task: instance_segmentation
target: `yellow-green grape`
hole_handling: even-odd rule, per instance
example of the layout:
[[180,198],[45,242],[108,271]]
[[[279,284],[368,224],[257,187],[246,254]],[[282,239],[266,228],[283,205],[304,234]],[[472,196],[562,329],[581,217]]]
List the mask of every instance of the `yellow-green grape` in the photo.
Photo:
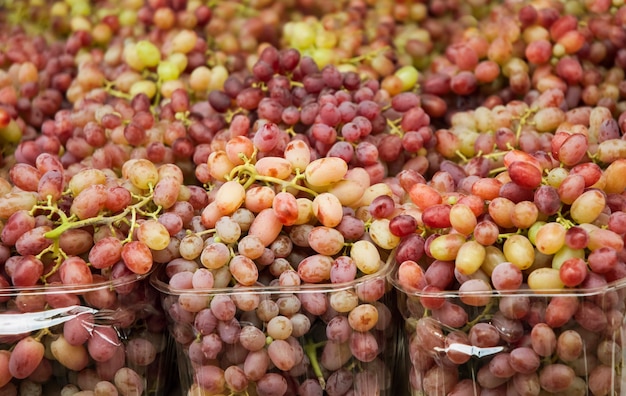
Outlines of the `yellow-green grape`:
[[200,92],[207,91],[209,87],[211,80],[211,71],[208,67],[204,66],[199,66],[192,71],[189,76],[189,86],[192,90],[196,92]]
[[305,22],[294,22],[290,27],[290,34],[288,35],[290,42],[291,46],[295,48],[300,50],[309,48],[314,46],[316,37],[315,29],[309,24]]
[[546,222],[544,221],[536,221],[528,230],[528,238],[532,244],[536,244],[536,236],[539,230],[542,226],[546,224]]
[[486,132],[497,129],[494,126],[492,110],[484,106],[480,106],[475,109],[474,113],[474,117],[476,124],[476,130],[479,132]]
[[141,93],[145,94],[148,98],[152,99],[156,95],[157,89],[155,82],[148,80],[141,80],[132,84],[132,85],[128,93],[133,97]]
[[226,67],[222,65],[217,65],[211,69],[210,77],[209,90],[219,90],[223,88],[225,80],[229,77],[229,73]]
[[84,1],[70,1],[68,2],[71,8],[71,15],[76,16],[88,16],[92,14],[91,5],[90,7],[90,2]]
[[320,69],[332,63],[335,57],[334,50],[327,48],[316,48],[310,51],[310,55]]
[[90,21],[86,18],[82,16],[73,16],[70,22],[70,27],[73,32],[84,30],[91,31],[92,27],[92,25]]
[[180,71],[177,65],[170,61],[164,59],[157,67],[157,75],[161,81],[170,81],[178,79],[179,75],[180,75]]
[[138,240],[144,243],[152,250],[163,250],[170,244],[170,236],[165,226],[156,220],[150,219],[142,222],[137,231],[137,236]]
[[418,82],[419,74],[418,70],[414,66],[409,65],[401,67],[394,74],[399,77],[402,82],[402,87],[405,92],[412,89],[416,86]]
[[93,168],[87,168],[89,169],[84,169],[73,175],[69,181],[68,186],[69,189],[74,196],[78,195],[82,191],[86,188],[91,185],[101,184],[105,184],[107,180],[106,174],[101,170]]
[[470,275],[476,272],[482,265],[486,256],[486,251],[484,246],[474,240],[470,240],[461,245],[458,251],[455,261],[455,267],[461,274]]
[[460,145],[460,150],[463,155],[469,158],[474,157],[476,153],[475,148],[475,142],[479,135],[476,131],[475,131],[465,129],[457,135],[459,137]]
[[138,159],[130,164],[127,170],[127,178],[136,187],[144,190],[155,186],[159,179],[158,171],[155,165],[147,159]]
[[358,240],[352,246],[350,252],[350,256],[354,261],[358,269],[365,274],[372,274],[376,272],[380,269],[381,260],[379,251],[373,243],[365,240]]
[[136,49],[136,43],[129,43],[124,46],[123,53],[123,58],[126,63],[133,69],[139,71],[143,70],[145,66],[140,58]]
[[548,172],[548,175],[546,176],[546,180],[549,185],[553,187],[558,188],[566,177],[568,176],[569,172],[566,168],[556,167]]
[[599,217],[606,205],[605,194],[597,190],[588,190],[579,196],[572,204],[570,210],[571,219],[580,224],[585,223],[591,223]]
[[58,1],[53,4],[52,5],[49,10],[51,16],[56,17],[66,17],[69,13],[69,9],[68,4],[62,1]]
[[429,246],[431,256],[436,259],[446,261],[454,261],[457,257],[460,248],[466,241],[465,236],[458,234],[444,234],[433,239]]
[[585,249],[573,249],[565,245],[557,252],[553,256],[551,262],[552,268],[559,269],[563,263],[567,260],[571,258],[578,258],[585,259]]
[[191,30],[182,30],[173,37],[171,44],[171,51],[177,53],[187,54],[195,47],[197,40],[197,35],[195,31]]
[[359,202],[359,206],[367,206],[371,204],[373,200],[379,196],[383,195],[387,195],[393,198],[393,193],[391,189],[387,183],[381,182],[382,183],[377,183],[370,186],[366,188],[360,201]]
[[528,285],[531,290],[559,290],[564,288],[564,285],[561,280],[559,270],[552,268],[538,268],[530,273],[527,280]]
[[158,65],[161,60],[161,55],[160,51],[157,46],[146,40],[142,40],[137,42],[135,46],[135,50],[140,60],[145,67],[154,67]]
[[549,222],[541,227],[537,232],[536,236],[535,245],[540,252],[549,255],[554,254],[564,246],[565,242],[565,237],[566,231],[565,227],[558,223],[554,222]]
[[529,268],[534,263],[535,255],[535,250],[529,239],[522,235],[512,235],[506,239],[503,245],[503,252],[507,260],[515,265],[522,270]]
[[377,219],[372,222],[369,228],[369,232],[370,236],[374,242],[379,246],[384,249],[390,250],[396,247],[400,242],[400,237],[397,236],[391,233],[389,229],[389,219],[383,218],[385,219]]
[[170,62],[176,66],[178,68],[179,74],[183,72],[184,72],[187,67],[188,63],[188,59],[186,55],[181,53],[173,53],[168,56],[166,60]]
[[329,304],[332,309],[340,313],[347,313],[351,311],[357,307],[359,303],[359,299],[357,295],[354,290],[339,290],[330,294],[329,300]]
[[331,31],[327,30],[321,27],[317,31],[315,38],[315,47],[318,48],[331,49],[336,47],[337,43],[337,37],[335,33]]
[[15,120],[11,119],[8,124],[0,129],[0,138],[3,142],[12,143],[20,143],[22,136],[22,132],[19,126]]
[[485,247],[485,258],[480,268],[483,272],[489,276],[491,276],[493,270],[497,265],[507,261],[503,253],[498,247],[490,245]]
[[137,14],[136,10],[124,9],[120,11],[119,19],[120,25],[126,27],[133,26],[136,24],[137,20]]

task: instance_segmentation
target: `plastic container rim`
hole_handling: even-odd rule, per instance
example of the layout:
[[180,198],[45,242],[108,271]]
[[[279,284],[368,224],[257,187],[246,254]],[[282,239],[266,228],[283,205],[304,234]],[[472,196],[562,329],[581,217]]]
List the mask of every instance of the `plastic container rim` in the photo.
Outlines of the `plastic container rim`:
[[0,288],[0,297],[9,297],[28,294],[30,295],[76,293],[86,293],[103,289],[120,287],[140,281],[147,278],[153,271],[143,274],[133,274],[114,279],[109,279],[99,282],[90,284],[78,285],[49,284],[30,286],[13,286]]
[[205,295],[216,295],[227,294],[232,295],[252,293],[259,294],[295,293],[297,294],[341,291],[353,289],[362,285],[368,282],[380,279],[387,281],[394,262],[395,250],[392,250],[379,269],[375,273],[363,275],[351,281],[339,283],[334,283],[304,284],[296,286],[268,286],[260,284],[251,286],[244,286],[216,288],[182,289],[170,287],[163,279],[164,273],[166,269],[165,266],[161,266],[150,275],[150,283],[156,290],[162,293],[175,296],[200,294]]
[[594,296],[624,288],[626,288],[626,277],[608,283],[602,286],[590,288],[571,288],[565,287],[562,289],[532,289],[528,288],[511,290],[499,290],[493,289],[490,291],[464,291],[454,290],[432,291],[408,290],[400,284],[397,278],[397,267],[388,272],[388,281],[399,291],[409,296],[418,297],[425,296],[432,297],[457,298],[471,296],[484,296],[503,297],[507,296],[520,297],[552,297],[561,296],[584,297]]

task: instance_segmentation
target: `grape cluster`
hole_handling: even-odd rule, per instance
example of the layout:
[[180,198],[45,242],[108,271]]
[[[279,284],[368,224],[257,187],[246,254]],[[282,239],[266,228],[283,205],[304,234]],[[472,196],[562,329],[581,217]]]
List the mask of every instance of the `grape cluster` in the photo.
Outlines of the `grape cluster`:
[[[53,283],[38,287],[3,288],[0,293],[3,304],[0,362],[2,393],[28,395],[76,393],[82,390],[90,390],[98,394],[134,395],[165,392],[172,384],[172,380],[161,375],[171,368],[173,349],[165,325],[165,314],[159,308],[159,296],[144,278],[126,276],[107,281],[95,281],[88,285],[71,287]],[[31,256],[24,260],[37,260]],[[112,270],[120,273],[119,267]]]
[[153,0],[55,1],[24,0],[7,3],[0,11],[0,283],[7,291],[0,309],[10,315],[36,315],[70,307],[77,319],[26,329],[1,340],[0,394],[41,394],[43,386],[61,377],[62,394],[143,394],[168,391],[151,377],[168,358],[165,337],[175,339],[184,394],[331,395],[426,394],[467,395],[612,394],[620,392],[625,263],[626,82],[626,7],[621,0],[556,1],[485,1],[257,0],[243,1]]

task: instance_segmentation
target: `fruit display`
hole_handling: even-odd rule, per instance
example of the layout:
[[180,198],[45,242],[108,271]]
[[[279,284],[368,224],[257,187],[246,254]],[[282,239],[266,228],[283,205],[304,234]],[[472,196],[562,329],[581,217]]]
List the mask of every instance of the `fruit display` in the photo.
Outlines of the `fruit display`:
[[[284,0],[209,1],[191,0],[10,0],[0,3],[0,313],[0,394],[144,395],[168,388],[171,379],[184,395],[496,395],[610,395],[622,393],[626,268],[624,241],[626,233],[626,6],[622,0]],[[175,345],[180,374],[151,367],[170,354],[169,337]]]
[[[294,270],[286,270],[273,282],[248,285],[238,284],[234,287],[201,284],[209,271],[188,260],[176,259],[154,276],[153,285],[163,294],[163,303],[171,322],[171,332],[176,342],[181,391],[186,394],[212,394],[226,391],[243,392],[253,391],[259,394],[343,394],[348,392],[390,395],[402,389],[403,376],[397,376],[403,366],[400,351],[398,317],[394,316],[395,297],[390,293],[387,278],[393,261],[387,260],[379,271],[354,280],[324,284],[301,284]],[[346,255],[336,259],[331,272],[344,272],[353,258]],[[303,259],[302,268],[320,259],[319,254]],[[288,266],[286,259],[278,262]]]
[[[45,285],[1,288],[2,311],[0,315],[0,333],[2,382],[2,394],[37,395],[74,394],[83,390],[90,390],[93,394],[150,395],[168,395],[177,379],[168,376],[175,353],[173,341],[166,329],[164,312],[159,308],[159,296],[145,278],[126,274],[106,280],[95,280],[90,284],[63,285],[58,282],[51,282]],[[118,264],[112,271],[120,274],[121,268]],[[37,260],[33,255],[22,260]]]

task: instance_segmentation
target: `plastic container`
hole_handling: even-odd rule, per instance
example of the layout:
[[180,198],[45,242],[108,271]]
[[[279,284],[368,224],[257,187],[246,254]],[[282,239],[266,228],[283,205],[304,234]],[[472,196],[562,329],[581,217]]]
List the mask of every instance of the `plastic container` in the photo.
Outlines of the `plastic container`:
[[406,368],[403,394],[426,396],[441,395],[595,395],[626,395],[626,373],[623,369],[626,359],[626,328],[625,317],[626,278],[597,288],[554,290],[519,290],[507,292],[472,292],[448,291],[438,292],[408,291],[401,286],[395,271],[390,274],[390,280],[398,291],[398,307],[404,319],[404,348]]
[[[387,277],[391,265],[387,261],[377,273],[364,276],[348,283],[304,285],[297,287],[265,286],[181,290],[170,288],[168,269],[163,268],[151,275],[151,282],[161,293],[163,306],[168,315],[171,332],[175,340],[182,395],[237,394],[264,395],[274,394],[311,395],[322,393],[330,395],[393,395],[395,391],[398,357],[399,314],[395,309],[396,297]],[[182,309],[200,301],[204,308],[193,311]],[[368,318],[372,310],[376,313],[374,320],[367,322],[358,320]]]
[[165,316],[161,309],[157,292],[150,286],[147,276],[129,275],[84,286],[47,285],[38,287],[0,288],[0,394],[7,395],[16,394],[27,395],[36,394],[57,395],[67,392],[100,389],[106,394],[135,395],[169,395],[171,383],[170,374],[174,353],[173,342],[167,331]]

